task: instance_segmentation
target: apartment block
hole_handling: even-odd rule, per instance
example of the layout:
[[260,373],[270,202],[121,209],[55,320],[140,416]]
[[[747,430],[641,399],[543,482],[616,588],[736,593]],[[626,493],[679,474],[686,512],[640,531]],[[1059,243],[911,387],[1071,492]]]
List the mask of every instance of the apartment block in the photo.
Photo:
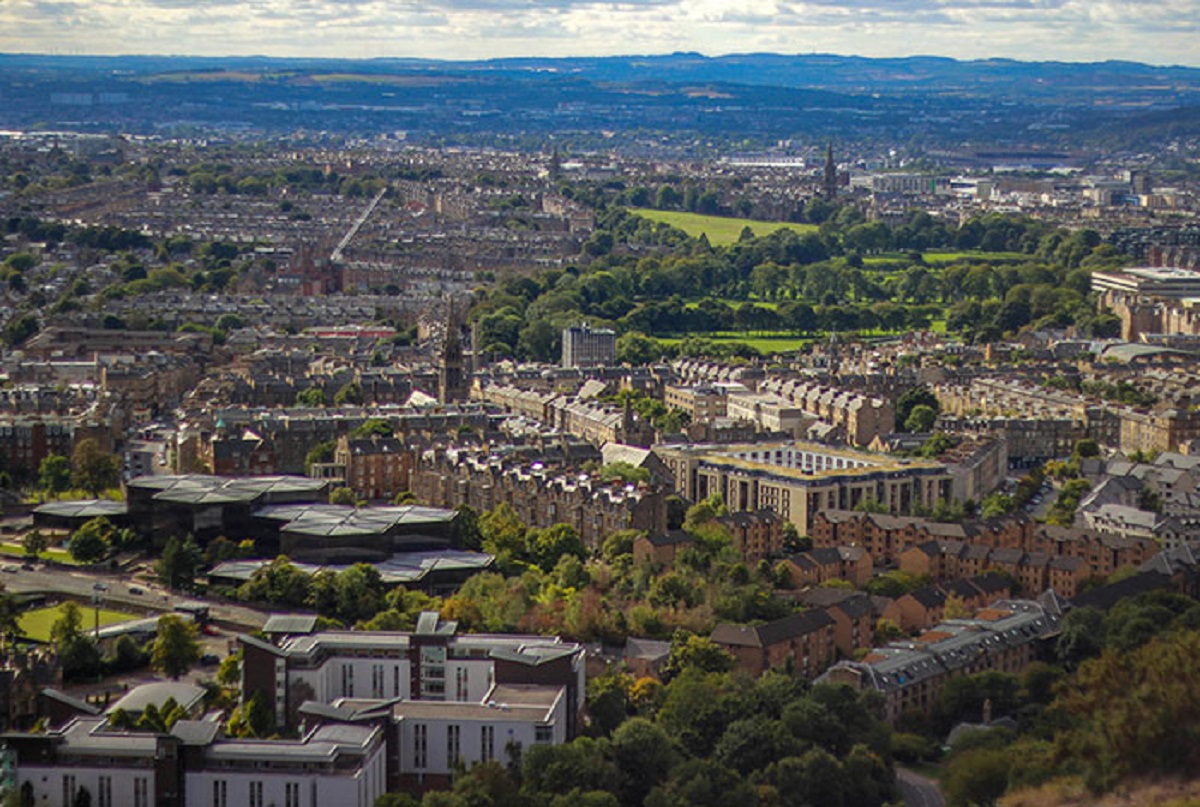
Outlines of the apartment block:
[[839,661],[817,679],[817,683],[844,684],[859,690],[877,691],[883,696],[885,720],[894,725],[904,713],[930,714],[947,682],[953,677],[993,671],[1020,674],[1037,658],[1042,646],[1059,633],[1061,611],[1033,600],[999,600],[970,619],[955,619],[943,621],[914,639],[897,642],[874,649],[860,661]]

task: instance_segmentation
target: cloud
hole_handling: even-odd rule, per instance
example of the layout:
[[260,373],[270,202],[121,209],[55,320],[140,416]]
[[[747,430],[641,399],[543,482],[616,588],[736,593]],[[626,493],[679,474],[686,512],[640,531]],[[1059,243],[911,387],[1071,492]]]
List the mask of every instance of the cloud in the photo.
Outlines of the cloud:
[[29,52],[247,54],[291,56],[410,56],[463,59],[524,55],[595,55],[697,50],[711,54],[772,50],[787,52],[823,51],[878,56],[937,54],[965,58],[1009,57],[1027,59],[1100,60],[1115,58],[1200,65],[1200,51],[1193,45],[1200,28],[1197,0],[625,0],[616,3],[597,0],[0,0],[0,50]]

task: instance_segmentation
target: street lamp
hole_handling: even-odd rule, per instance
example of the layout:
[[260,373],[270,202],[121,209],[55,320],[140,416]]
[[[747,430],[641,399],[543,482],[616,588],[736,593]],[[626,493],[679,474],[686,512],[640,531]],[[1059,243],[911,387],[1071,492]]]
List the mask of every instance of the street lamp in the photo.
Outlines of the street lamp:
[[94,582],[92,589],[92,604],[94,608],[94,626],[95,638],[98,643],[99,640],[100,616],[100,610],[103,600],[104,594],[109,588],[108,584],[103,582]]

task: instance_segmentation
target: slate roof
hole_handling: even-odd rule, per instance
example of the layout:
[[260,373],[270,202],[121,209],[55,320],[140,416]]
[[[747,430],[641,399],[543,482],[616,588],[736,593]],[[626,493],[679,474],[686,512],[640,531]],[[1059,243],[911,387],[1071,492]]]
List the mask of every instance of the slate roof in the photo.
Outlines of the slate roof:
[[833,624],[833,619],[824,610],[812,609],[758,626],[746,626],[727,624],[718,625],[709,637],[716,643],[733,646],[768,647],[814,632]]

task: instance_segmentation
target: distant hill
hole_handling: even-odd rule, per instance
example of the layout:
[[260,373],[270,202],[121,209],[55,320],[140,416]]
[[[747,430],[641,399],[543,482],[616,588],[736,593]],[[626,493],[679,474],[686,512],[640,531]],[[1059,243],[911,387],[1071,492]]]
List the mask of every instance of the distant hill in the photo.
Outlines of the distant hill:
[[1200,69],[1113,61],[1098,63],[1024,62],[1000,59],[965,61],[936,57],[881,59],[827,55],[748,54],[712,57],[679,52],[671,55],[588,58],[521,58],[474,61],[166,57],[156,56],[92,57],[0,54],[0,126],[11,128],[59,126],[98,131],[161,132],[189,128],[271,132],[306,129],[355,134],[403,131],[412,139],[480,143],[495,137],[540,142],[550,134],[569,135],[582,145],[600,143],[599,132],[620,148],[651,131],[681,138],[701,137],[761,146],[783,139],[893,140],[946,146],[960,144],[1075,148],[1091,144],[1112,147],[1162,136],[1194,136],[1200,107]]

